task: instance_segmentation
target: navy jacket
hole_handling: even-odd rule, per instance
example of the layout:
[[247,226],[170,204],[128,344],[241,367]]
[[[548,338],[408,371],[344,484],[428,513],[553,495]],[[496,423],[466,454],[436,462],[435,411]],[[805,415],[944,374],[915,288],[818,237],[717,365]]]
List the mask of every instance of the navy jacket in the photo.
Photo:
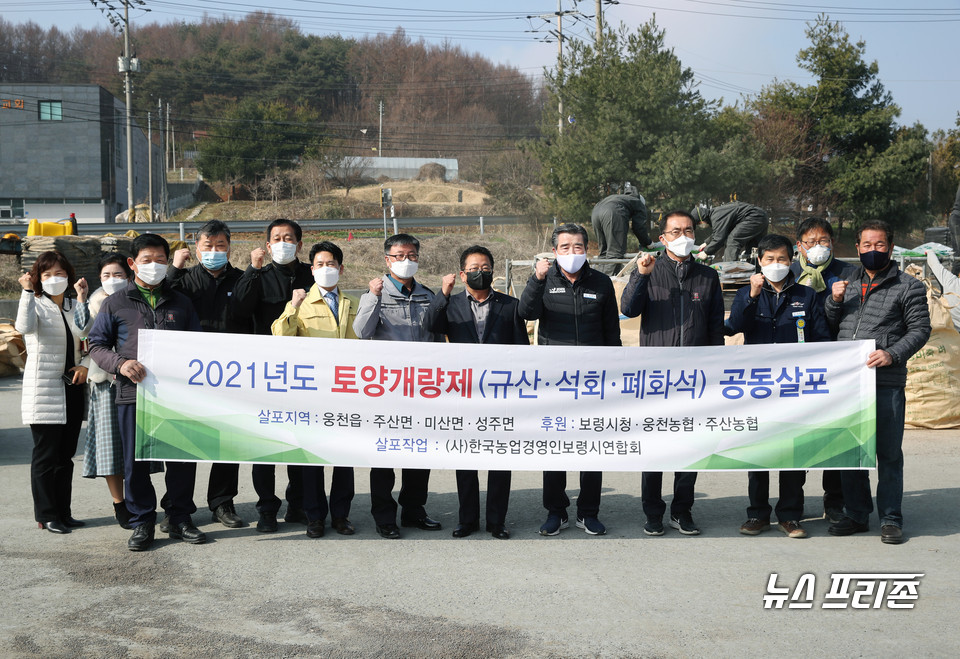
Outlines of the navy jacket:
[[790,272],[781,292],[776,292],[770,284],[765,282],[760,294],[756,299],[750,297],[750,285],[739,288],[726,323],[732,334],[743,332],[745,344],[799,343],[798,321],[802,321],[804,342],[830,341],[830,335],[822,303],[818,302],[818,296],[812,288],[798,284]]
[[621,312],[630,319],[641,315],[640,346],[674,347],[724,345],[724,301],[717,271],[689,257],[682,270],[675,261],[665,254],[657,256],[652,273],[645,275],[634,269],[621,297]]
[[482,337],[478,336],[471,308],[471,304],[465,291],[448,297],[441,294],[435,296],[429,306],[424,319],[424,324],[429,331],[446,335],[450,343],[473,343],[529,345],[529,340],[524,321],[519,316],[517,298],[491,290],[490,306]]
[[118,372],[125,361],[137,358],[139,329],[153,329],[201,331],[200,321],[190,299],[183,294],[172,289],[166,281],[161,285],[156,307],[151,309],[135,283],[131,281],[126,288],[107,297],[100,308],[89,336],[91,358],[105,371],[116,375],[117,393],[116,404],[134,404],[136,400],[136,384]]

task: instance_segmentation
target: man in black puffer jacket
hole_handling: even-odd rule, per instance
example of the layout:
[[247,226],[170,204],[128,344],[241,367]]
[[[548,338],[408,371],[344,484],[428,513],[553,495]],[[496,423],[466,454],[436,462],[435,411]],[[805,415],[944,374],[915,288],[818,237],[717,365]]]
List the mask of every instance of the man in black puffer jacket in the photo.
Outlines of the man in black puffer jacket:
[[[562,224],[554,230],[552,239],[556,261],[552,266],[546,259],[539,260],[519,300],[518,310],[520,317],[526,320],[539,320],[538,345],[607,346],[621,346],[620,329],[614,287],[608,276],[593,269],[586,262],[587,234],[583,227],[575,224]],[[549,516],[540,529],[541,535],[554,536],[569,525],[566,510],[570,502],[565,492],[566,472],[543,472],[543,502]],[[580,472],[581,491],[577,501],[577,525],[591,535],[603,535],[606,529],[598,519],[602,480],[602,472]]]
[[[876,368],[876,452],[878,476],[877,505],[881,527],[881,541],[890,544],[902,543],[903,454],[902,449],[905,408],[906,363],[929,339],[931,328],[925,290],[921,281],[903,273],[890,259],[894,246],[893,232],[885,222],[869,220],[858,229],[857,248],[862,265],[849,280],[835,282],[825,304],[826,319],[839,340],[875,339],[877,348],[868,356],[866,366]],[[845,508],[845,517],[827,529],[831,535],[848,535],[869,530],[868,520],[873,509],[868,470],[842,471],[841,479]]]
[[[696,262],[690,255],[695,243],[693,218],[684,211],[673,211],[662,217],[660,241],[666,246],[665,254],[655,259],[650,253],[642,253],[621,298],[621,312],[628,317],[641,317],[639,345],[673,347],[724,345],[724,303],[718,275],[712,268]],[[700,533],[691,516],[697,472],[675,472],[670,525],[685,535],[696,535]],[[647,535],[664,535],[662,520],[666,507],[662,494],[662,472],[642,472],[642,506],[647,519],[644,530]]]

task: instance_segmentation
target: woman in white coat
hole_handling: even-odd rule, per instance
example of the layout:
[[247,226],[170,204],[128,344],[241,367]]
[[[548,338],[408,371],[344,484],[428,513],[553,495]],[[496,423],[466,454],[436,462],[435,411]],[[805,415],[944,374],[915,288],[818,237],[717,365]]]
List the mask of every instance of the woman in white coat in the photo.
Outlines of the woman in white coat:
[[[84,279],[76,280],[73,268],[63,255],[54,250],[39,255],[31,270],[18,279],[23,289],[15,326],[23,334],[27,350],[27,356],[22,387],[22,421],[31,427],[34,443],[31,465],[31,482],[36,522],[40,528],[56,533],[66,533],[84,523],[73,518],[71,508],[73,460],[84,415],[87,369],[80,365],[80,339],[91,329],[89,320],[82,328],[75,324],[73,310],[78,305],[86,305],[88,288]],[[72,282],[77,293],[77,301],[65,299],[64,294]]]

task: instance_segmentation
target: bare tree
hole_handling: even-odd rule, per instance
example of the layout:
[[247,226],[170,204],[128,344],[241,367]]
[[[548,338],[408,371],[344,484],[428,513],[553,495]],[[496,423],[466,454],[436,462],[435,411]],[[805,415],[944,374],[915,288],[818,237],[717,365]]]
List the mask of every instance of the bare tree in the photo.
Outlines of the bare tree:
[[321,161],[325,178],[331,182],[345,189],[344,197],[348,196],[351,188],[360,184],[366,171],[371,165],[370,159],[359,156],[346,154],[338,150],[332,150]]

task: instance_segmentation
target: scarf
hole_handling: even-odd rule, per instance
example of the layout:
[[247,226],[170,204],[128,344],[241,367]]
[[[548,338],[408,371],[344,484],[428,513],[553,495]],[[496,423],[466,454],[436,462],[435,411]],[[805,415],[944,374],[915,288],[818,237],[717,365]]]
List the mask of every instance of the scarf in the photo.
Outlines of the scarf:
[[813,288],[818,294],[826,289],[826,284],[821,273],[832,263],[833,257],[832,251],[826,262],[818,266],[812,266],[808,264],[804,254],[800,251],[798,259],[803,273],[797,279],[798,283],[806,285]]

